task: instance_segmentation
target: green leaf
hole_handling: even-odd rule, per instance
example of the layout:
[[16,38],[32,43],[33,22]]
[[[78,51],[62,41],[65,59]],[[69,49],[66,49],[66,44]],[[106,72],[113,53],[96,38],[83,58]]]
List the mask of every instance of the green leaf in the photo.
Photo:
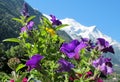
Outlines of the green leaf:
[[23,22],[26,18],[25,16],[20,16],[20,18]]
[[75,71],[77,73],[81,74],[82,72],[82,70],[80,69],[73,69],[73,71]]
[[75,78],[74,82],[82,82],[80,80],[76,79]]
[[16,72],[23,68],[24,67],[26,66],[23,64],[19,64],[17,68],[16,67]]
[[47,17],[43,16],[42,17],[44,24],[44,25],[48,25],[45,27],[51,27],[52,29],[52,24]]
[[31,48],[31,44],[29,43],[27,43],[25,44],[28,49],[30,49]]
[[68,74],[65,74],[65,78],[64,82],[69,82],[68,79]]
[[60,30],[62,28],[66,26],[70,26],[67,24],[64,24],[57,26],[55,30]]
[[30,16],[26,21],[27,23],[36,17],[37,16]]
[[5,42],[15,42],[19,43],[21,41],[17,38],[9,38],[2,41]]
[[16,18],[12,18],[12,20],[14,20],[22,24],[23,25],[24,25],[24,21],[20,20],[22,19]]
[[4,77],[10,79],[10,76],[7,74],[3,72],[0,72],[0,79],[2,77],[3,78]]

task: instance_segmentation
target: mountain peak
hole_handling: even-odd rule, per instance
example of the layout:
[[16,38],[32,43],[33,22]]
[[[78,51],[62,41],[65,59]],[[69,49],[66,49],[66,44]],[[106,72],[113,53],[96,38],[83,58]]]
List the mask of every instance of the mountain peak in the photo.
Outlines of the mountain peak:
[[61,20],[63,24],[67,24],[70,25],[61,29],[63,30],[68,33],[69,33],[69,34],[73,39],[77,39],[75,38],[80,39],[79,37],[82,36],[82,37],[95,39],[98,38],[103,38],[107,40],[111,43],[112,41],[111,37],[108,36],[99,31],[95,25],[91,26],[85,26],[81,24],[75,20],[70,18],[66,18],[62,20]]
[[92,32],[98,31],[97,30],[96,26],[91,26],[87,28],[89,29],[88,30]]
[[82,25],[75,20],[70,18],[66,18],[62,20],[61,20],[63,24],[67,24],[70,25],[62,29],[75,30],[82,30],[82,32],[85,28],[86,30],[86,27]]

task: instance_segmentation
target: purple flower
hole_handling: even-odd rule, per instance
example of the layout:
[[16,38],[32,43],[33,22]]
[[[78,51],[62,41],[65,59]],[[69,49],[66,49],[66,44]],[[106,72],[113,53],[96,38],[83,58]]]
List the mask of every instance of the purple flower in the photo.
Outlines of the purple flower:
[[84,42],[80,42],[80,44],[76,47],[74,51],[75,51],[75,56],[74,57],[75,59],[79,59],[80,57],[79,53],[81,49],[82,50],[84,47],[85,49],[88,45]]
[[103,74],[108,75],[106,74],[111,74],[113,72],[112,63],[110,61],[112,60],[109,58],[104,58],[102,55],[101,57],[97,59],[92,62],[93,67],[94,67],[100,70]]
[[67,55],[67,57],[72,58],[74,57],[75,59],[79,59],[80,57],[79,53],[81,49],[85,48],[87,45],[86,43],[82,41],[80,42],[77,40],[73,40],[69,43],[63,43],[60,49],[60,51]]
[[27,30],[25,26],[21,28],[21,32],[26,32],[26,30]]
[[50,16],[52,19],[51,18],[52,24],[53,25],[57,26],[62,24],[62,23],[59,19],[58,21],[54,15],[50,15]]
[[95,48],[95,45],[90,39],[86,38],[81,38],[81,42],[82,42],[86,43],[87,47],[85,48],[89,51],[90,51]]
[[114,49],[113,48],[109,43],[109,42],[102,38],[98,38],[97,41],[98,39],[97,43],[99,50],[100,50],[106,53],[109,52],[110,52],[114,54]]
[[32,28],[34,24],[34,23],[35,22],[31,21],[29,22],[28,22],[27,26],[28,30],[32,30]]
[[115,53],[113,47],[111,46],[107,47],[106,47],[100,51],[106,52],[104,53],[110,52],[114,54]]
[[75,56],[75,51],[74,51],[77,46],[79,45],[79,41],[77,40],[73,40],[69,43],[63,43],[60,49],[60,51],[67,55],[67,57],[72,58]]
[[72,62],[69,62],[63,59],[61,59],[57,62],[60,64],[59,70],[57,71],[61,72],[70,71],[73,67],[74,69],[74,65],[70,63]]
[[39,54],[36,54],[30,58],[31,59],[26,62],[26,66],[28,66],[28,69],[29,71],[33,69],[33,68],[37,68],[41,66],[39,64],[40,60],[44,57]]
[[89,42],[89,39],[87,38],[81,38],[81,41],[84,42]]
[[21,32],[25,32],[29,30],[32,30],[33,25],[34,27],[34,23],[35,22],[31,21],[27,23],[27,25],[21,28]]
[[28,4],[24,2],[23,7],[21,13],[23,16],[28,17],[29,17],[28,9],[27,5]]
[[97,41],[98,39],[97,44],[99,44],[103,47],[108,47],[109,46],[109,42],[102,38],[98,38]]

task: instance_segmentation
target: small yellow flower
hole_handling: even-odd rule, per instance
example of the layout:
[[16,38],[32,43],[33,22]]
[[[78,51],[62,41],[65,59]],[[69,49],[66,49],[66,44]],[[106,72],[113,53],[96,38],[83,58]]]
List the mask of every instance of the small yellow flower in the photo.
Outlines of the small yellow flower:
[[51,28],[46,28],[48,27],[45,28],[47,32],[51,34],[52,36],[56,34],[56,32]]

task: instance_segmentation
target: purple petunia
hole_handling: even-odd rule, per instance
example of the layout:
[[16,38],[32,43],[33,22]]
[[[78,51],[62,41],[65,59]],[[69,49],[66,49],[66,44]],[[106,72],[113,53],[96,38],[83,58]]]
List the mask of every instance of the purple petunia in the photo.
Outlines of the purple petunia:
[[81,38],[81,41],[84,42],[89,42],[89,39],[87,38]]
[[86,43],[82,41],[80,42],[77,40],[73,40],[69,43],[63,43],[60,49],[60,51],[64,53],[64,55],[65,53],[67,57],[71,58],[75,57],[73,58],[78,59],[80,58],[79,55],[80,50],[88,46],[87,45]]
[[109,58],[104,58],[102,55],[101,57],[97,59],[92,62],[93,67],[94,67],[100,70],[103,74],[108,75],[106,74],[111,74],[113,72],[112,63],[110,61],[112,60]]
[[85,42],[81,41],[83,42],[79,42],[81,43],[76,47],[74,51],[75,51],[75,56],[74,57],[75,59],[79,59],[80,57],[79,53],[80,51],[81,50],[87,47],[88,46]]
[[63,59],[60,59],[58,62],[60,65],[58,72],[63,72],[67,71],[67,72],[71,70],[73,67],[74,69],[74,65],[70,62],[67,61]]
[[28,66],[28,69],[29,71],[33,69],[33,68],[37,68],[41,66],[39,64],[40,60],[44,57],[39,54],[36,54],[30,58],[31,59],[26,62],[26,66]]
[[62,24],[62,23],[59,19],[58,21],[54,15],[50,15],[50,16],[52,19],[51,18],[52,24],[53,25],[57,26]]
[[75,48],[81,43],[77,40],[73,40],[69,43],[63,43],[60,49],[60,51],[67,55],[67,57],[72,58],[75,56],[75,50],[74,52]]
[[31,21],[27,23],[27,25],[21,28],[21,32],[25,32],[29,30],[32,30],[33,25],[34,27],[34,23],[35,22]]
[[26,17],[30,17],[29,16],[28,10],[27,3],[24,2],[22,11],[21,12],[22,15]]
[[109,52],[113,53],[114,55],[114,49],[113,48],[109,43],[109,42],[102,38],[98,38],[97,40],[97,44],[99,49],[100,50],[106,53]]

